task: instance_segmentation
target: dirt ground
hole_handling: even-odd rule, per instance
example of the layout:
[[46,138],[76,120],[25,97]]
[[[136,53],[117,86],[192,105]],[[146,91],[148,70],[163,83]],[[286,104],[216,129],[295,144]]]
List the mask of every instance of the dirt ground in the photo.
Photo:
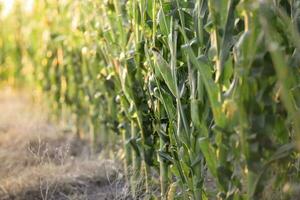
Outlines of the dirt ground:
[[88,142],[77,138],[68,130],[59,125],[50,124],[47,118],[47,112],[46,107],[37,102],[32,102],[32,94],[26,94],[26,92],[16,92],[10,88],[0,89],[0,200],[76,200],[129,199],[128,189],[124,183],[122,173],[117,166],[116,161],[109,159],[91,155]]

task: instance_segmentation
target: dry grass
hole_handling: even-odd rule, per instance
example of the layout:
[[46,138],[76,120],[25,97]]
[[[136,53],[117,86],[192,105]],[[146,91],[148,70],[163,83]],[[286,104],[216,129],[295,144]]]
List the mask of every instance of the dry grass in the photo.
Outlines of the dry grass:
[[74,137],[71,133],[67,133],[60,127],[55,126],[48,122],[47,117],[47,110],[39,103],[32,103],[32,96],[23,92],[16,92],[6,87],[0,94],[0,111],[1,109],[0,121],[0,200],[19,199],[41,199],[45,200],[56,199],[128,199],[128,190],[125,186],[122,175],[115,160],[101,159],[97,158],[90,153],[88,142]]

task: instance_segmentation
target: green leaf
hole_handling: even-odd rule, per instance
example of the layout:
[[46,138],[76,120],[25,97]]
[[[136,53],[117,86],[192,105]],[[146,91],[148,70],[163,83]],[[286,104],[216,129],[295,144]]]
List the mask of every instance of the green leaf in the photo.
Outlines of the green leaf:
[[203,137],[198,139],[198,143],[207,163],[208,168],[213,176],[216,178],[217,178],[217,158],[214,150],[210,143],[208,138],[207,137]]
[[155,59],[155,67],[160,74],[163,78],[169,89],[174,96],[175,98],[177,95],[177,87],[174,82],[171,71],[171,68],[169,64],[158,52],[154,51],[153,50],[153,54]]

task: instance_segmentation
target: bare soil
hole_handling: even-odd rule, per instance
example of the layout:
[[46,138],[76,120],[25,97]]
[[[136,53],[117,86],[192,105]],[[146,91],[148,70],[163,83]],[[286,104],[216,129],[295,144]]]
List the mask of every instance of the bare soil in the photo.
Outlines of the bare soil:
[[32,94],[27,94],[23,91],[16,92],[10,88],[0,89],[0,200],[65,200],[74,199],[78,200],[85,199],[89,200],[114,199],[130,199],[128,195],[128,189],[124,183],[122,173],[119,169],[116,161],[97,154],[97,156],[92,154],[87,141],[75,137],[71,130],[69,130],[64,127],[50,123],[47,117],[48,113],[47,109],[36,98],[32,98]]

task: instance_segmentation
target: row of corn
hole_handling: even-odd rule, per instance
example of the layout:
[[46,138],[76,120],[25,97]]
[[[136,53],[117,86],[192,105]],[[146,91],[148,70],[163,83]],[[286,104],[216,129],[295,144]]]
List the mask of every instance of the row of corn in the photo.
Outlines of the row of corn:
[[[87,134],[94,149],[100,142],[118,139],[123,145],[125,171],[134,198],[187,199],[292,199],[299,192],[300,164],[297,142],[300,136],[300,78],[299,74],[300,60],[300,1],[295,0],[76,0],[41,0],[35,2],[32,13],[22,13],[19,2],[15,3],[16,11],[6,18],[0,19],[0,76],[3,80],[7,73],[19,80],[29,79],[36,87],[40,87],[49,98],[54,113],[59,116],[66,111],[72,114],[78,135]],[[159,173],[160,194],[153,193],[153,187],[157,182]]]

